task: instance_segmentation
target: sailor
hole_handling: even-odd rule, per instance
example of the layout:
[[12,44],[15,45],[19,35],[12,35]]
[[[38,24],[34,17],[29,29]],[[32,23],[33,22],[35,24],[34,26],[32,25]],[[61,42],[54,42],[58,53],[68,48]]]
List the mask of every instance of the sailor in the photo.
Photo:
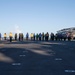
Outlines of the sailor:
[[20,32],[19,35],[19,42],[21,38],[20,37]]
[[45,42],[47,40],[46,33],[45,35]]
[[17,33],[15,33],[15,39],[17,42]]
[[44,42],[44,38],[45,36],[43,31],[42,35],[42,39]]
[[7,36],[5,32],[4,35],[4,40],[6,40]]
[[33,40],[33,33],[30,34],[31,40]]
[[50,40],[49,39],[49,33],[47,31],[46,36],[46,41]]
[[58,38],[58,35],[56,33],[55,35],[55,39],[57,42]]
[[22,35],[22,42],[24,38],[23,32]]
[[37,42],[39,37],[38,33],[37,32],[36,37]]
[[7,36],[6,32],[5,34],[4,32],[4,40],[6,40]]
[[1,40],[1,32],[0,34],[0,42]]
[[29,33],[27,33],[26,36],[26,40],[30,39],[29,38]]
[[64,41],[66,41],[67,35],[65,33],[63,36]]
[[9,36],[10,40],[10,42],[12,42],[12,38],[13,36],[11,32],[10,32]]
[[19,41],[23,41],[23,36],[24,38],[23,34],[24,33],[19,33]]
[[59,36],[60,40],[58,41],[62,41],[62,36],[61,32]]
[[60,42],[61,39],[61,34],[59,33],[57,37]]
[[54,33],[51,33],[51,40],[54,41]]
[[35,40],[35,32],[33,36],[34,38],[34,42]]
[[42,37],[41,33],[39,33],[39,41],[41,41],[41,37]]

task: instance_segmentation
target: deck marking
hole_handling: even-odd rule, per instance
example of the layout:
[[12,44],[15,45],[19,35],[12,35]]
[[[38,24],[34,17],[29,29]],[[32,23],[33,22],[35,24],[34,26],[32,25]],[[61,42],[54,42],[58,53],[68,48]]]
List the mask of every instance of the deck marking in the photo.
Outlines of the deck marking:
[[65,72],[69,73],[67,72],[71,73],[74,73],[75,71],[75,70],[65,70]]
[[22,64],[20,63],[12,63],[13,66],[20,66]]
[[27,55],[18,55],[21,57],[25,57]]
[[59,58],[55,58],[56,61],[61,61],[63,59]]

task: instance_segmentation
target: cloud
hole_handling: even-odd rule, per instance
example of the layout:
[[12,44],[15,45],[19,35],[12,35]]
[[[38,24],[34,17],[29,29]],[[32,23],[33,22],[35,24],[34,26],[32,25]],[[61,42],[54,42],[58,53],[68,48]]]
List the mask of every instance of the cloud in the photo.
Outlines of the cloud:
[[15,25],[15,33],[21,33],[22,32],[19,26],[20,25]]

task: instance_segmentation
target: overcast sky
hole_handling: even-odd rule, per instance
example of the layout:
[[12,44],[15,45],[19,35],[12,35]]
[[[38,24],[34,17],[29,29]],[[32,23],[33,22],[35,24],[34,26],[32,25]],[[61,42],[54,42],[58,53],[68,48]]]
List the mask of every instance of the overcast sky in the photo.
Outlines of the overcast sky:
[[75,0],[0,0],[0,31],[1,33],[18,32],[23,32],[24,34],[28,32],[30,33],[33,32],[33,33],[36,32],[34,33],[41,32],[50,32],[48,33],[52,32],[56,33],[56,31],[57,31],[64,28],[75,27]]

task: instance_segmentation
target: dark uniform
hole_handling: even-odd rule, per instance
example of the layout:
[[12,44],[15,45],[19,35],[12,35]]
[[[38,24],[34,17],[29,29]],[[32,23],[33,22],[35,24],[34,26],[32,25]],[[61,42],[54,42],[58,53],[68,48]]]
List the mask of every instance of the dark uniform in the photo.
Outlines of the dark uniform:
[[22,42],[24,38],[23,32],[22,35]]
[[60,33],[59,35],[58,33],[58,39],[60,42],[61,37]]
[[45,35],[45,42],[47,38],[46,35],[45,33]]
[[23,41],[23,36],[24,38],[23,34],[24,33],[19,33],[19,41]]
[[51,33],[51,40],[54,41],[54,33]]
[[58,37],[57,33],[56,35],[55,33],[55,39],[57,42]]
[[12,42],[12,38],[13,36],[11,32],[10,32],[9,36],[10,40],[10,42]]
[[0,34],[0,41],[1,39],[1,32]]
[[34,38],[34,42],[35,40],[35,32],[33,36]]
[[40,32],[39,37],[39,41],[41,41],[41,36],[42,36]]
[[26,40],[30,39],[29,38],[29,34],[27,32],[26,36]]
[[60,35],[60,39],[62,42],[63,37],[61,33]]
[[46,41],[50,40],[49,39],[49,33],[47,31],[46,36]]
[[67,35],[65,33],[63,36],[64,41],[66,41],[67,37]]
[[19,42],[21,38],[20,37],[20,32],[19,35]]
[[17,42],[17,32],[15,35],[15,39]]
[[36,37],[37,42],[39,37],[38,33],[37,32]]

